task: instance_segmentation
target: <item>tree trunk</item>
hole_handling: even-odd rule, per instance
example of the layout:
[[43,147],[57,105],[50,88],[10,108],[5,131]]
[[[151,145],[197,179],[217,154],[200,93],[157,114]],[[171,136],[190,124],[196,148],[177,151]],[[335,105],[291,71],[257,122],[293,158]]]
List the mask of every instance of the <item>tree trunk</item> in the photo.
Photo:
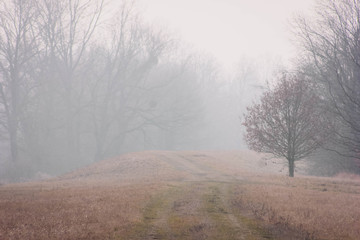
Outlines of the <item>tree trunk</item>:
[[291,159],[288,159],[289,169],[289,177],[294,177],[294,175],[295,163],[293,158],[289,158]]
[[9,120],[8,125],[9,129],[10,145],[11,155],[11,159],[14,163],[18,161],[18,131],[19,123],[18,119],[19,119],[18,115],[19,97],[19,78],[17,72],[14,73],[10,75],[12,75],[12,79],[10,84],[11,102],[10,109],[8,113],[8,118]]
[[[15,163],[18,161],[18,148],[17,133],[17,129],[15,128],[11,128],[10,131],[9,136],[10,134],[10,144],[11,156],[11,160],[14,164]],[[14,124],[13,122],[12,124]]]
[[[98,133],[97,136],[95,138],[96,150],[94,158],[94,162],[96,162],[102,160],[103,160],[104,154],[104,142],[103,140],[99,135]],[[100,134],[102,134],[101,132]]]

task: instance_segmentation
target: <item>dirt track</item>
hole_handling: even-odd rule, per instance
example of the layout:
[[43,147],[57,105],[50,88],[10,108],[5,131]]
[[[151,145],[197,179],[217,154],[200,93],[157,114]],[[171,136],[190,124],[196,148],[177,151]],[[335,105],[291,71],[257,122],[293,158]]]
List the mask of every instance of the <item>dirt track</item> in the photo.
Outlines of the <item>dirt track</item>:
[[222,239],[226,240],[235,239],[267,239],[271,238],[269,234],[252,224],[250,220],[234,213],[231,204],[231,183],[206,182],[200,181],[198,182],[190,182],[181,184],[177,183],[169,186],[167,190],[158,195],[154,196],[148,203],[145,208],[143,221],[139,223],[127,233],[121,236],[119,234],[119,239],[196,239]]
[[178,171],[188,174],[184,181],[231,181],[236,179],[234,177],[224,173],[219,170],[204,163],[200,158],[209,158],[209,156],[202,154],[197,154],[189,155],[178,153],[177,157],[164,155],[163,157],[165,162]]
[[[253,224],[251,220],[239,214],[235,214],[232,205],[232,188],[234,184],[239,183],[241,178],[230,175],[216,168],[208,161],[211,156],[200,153],[191,153],[174,152],[170,153],[157,153],[156,159],[166,163],[170,169],[174,170],[183,174],[183,176],[174,180],[168,180],[165,189],[152,197],[144,208],[142,221],[129,229],[126,234],[118,235],[118,239],[222,239],[226,240],[235,239],[270,239],[270,235]],[[220,159],[213,158],[212,160],[219,161]]]
[[78,170],[58,178],[43,182],[2,186],[0,190],[0,239],[188,239],[269,239],[270,236],[249,218],[245,217],[233,203],[233,188],[241,182],[243,177],[241,171],[244,167],[238,154],[229,153],[183,152],[145,152],[125,155],[121,157],[100,162],[86,168]]

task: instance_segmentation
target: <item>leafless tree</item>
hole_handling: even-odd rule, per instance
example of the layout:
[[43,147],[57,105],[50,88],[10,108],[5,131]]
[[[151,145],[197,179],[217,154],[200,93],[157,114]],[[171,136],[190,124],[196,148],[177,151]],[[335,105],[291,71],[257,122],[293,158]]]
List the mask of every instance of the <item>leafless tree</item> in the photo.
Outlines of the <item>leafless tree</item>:
[[[201,74],[201,66],[197,65],[197,59],[193,56],[175,56],[176,60],[168,61],[160,65],[159,71],[151,76],[154,80],[157,86],[164,86],[156,89],[152,94],[152,102],[157,103],[151,116],[155,125],[158,130],[158,147],[171,150],[179,150],[185,148],[190,145],[193,149],[197,147],[196,139],[199,128],[201,128],[199,125],[204,115],[204,92],[206,89]],[[207,80],[209,85],[211,80],[209,76]]]
[[330,149],[337,152],[341,155],[359,159],[360,139],[360,33],[360,3],[356,0],[324,0],[319,3],[315,18],[313,21],[303,17],[296,18],[296,23],[297,35],[300,39],[301,45],[305,53],[301,60],[302,69],[317,83],[320,90],[319,94],[323,96],[327,101],[327,110],[333,114],[333,118],[338,121],[335,130],[335,142],[334,146],[342,146],[342,149],[334,148]]
[[22,123],[21,125],[22,115],[26,109],[28,102],[28,97],[32,92],[31,80],[28,75],[32,70],[31,61],[38,52],[38,46],[36,30],[33,23],[36,21],[36,14],[33,1],[12,0],[10,1],[5,1],[0,4],[0,105],[0,109],[2,116],[0,123],[6,131],[9,138],[11,157],[12,162],[17,162],[19,149],[19,139],[22,135],[21,131]]
[[246,114],[244,124],[246,128],[246,140],[250,148],[257,151],[270,153],[277,157],[282,157],[287,159],[289,167],[289,176],[294,177],[295,162],[306,157],[312,153],[324,143],[330,128],[330,125],[322,111],[318,106],[320,99],[315,93],[311,91],[311,84],[300,76],[292,75],[283,75],[277,84],[274,88],[264,93],[259,104],[256,104],[248,108],[248,113]]
[[[91,83],[91,94],[90,111],[93,127],[92,131],[96,150],[95,159],[99,160],[107,156],[119,154],[131,138],[137,139],[137,143],[132,143],[132,149],[136,144],[139,150],[150,146],[163,148],[169,147],[176,137],[175,131],[191,122],[199,111],[194,109],[197,101],[192,101],[196,91],[197,76],[191,75],[190,63],[187,57],[180,57],[175,54],[176,50],[174,40],[160,31],[155,30],[143,24],[136,14],[132,5],[123,5],[115,23],[112,28],[111,42],[99,46],[92,56],[95,72]],[[171,138],[166,138],[166,144],[161,145],[157,139],[171,134]],[[139,148],[140,143],[145,144]],[[192,82],[192,86],[187,85]]]
[[58,123],[54,127],[65,126],[65,130],[64,137],[67,144],[66,148],[67,157],[75,160],[80,158],[82,124],[80,117],[86,103],[84,96],[87,71],[86,67],[87,61],[86,54],[90,49],[91,44],[95,37],[95,32],[100,23],[100,20],[104,5],[104,1],[88,0],[72,0],[68,1],[42,0],[37,3],[39,18],[38,24],[43,45],[42,63],[42,75],[38,77],[43,81],[41,83],[45,99],[46,105],[49,114],[55,111],[54,115],[45,117],[45,119],[52,119],[52,123]]
[[[204,81],[209,79],[209,71],[197,69],[197,62],[190,52],[185,54],[183,50],[176,47],[172,38],[162,32],[144,24],[136,13],[136,7],[132,1],[124,1],[114,18],[105,19],[102,14],[106,8],[103,1],[91,0],[44,0],[34,1],[12,0],[1,4],[0,29],[0,131],[6,130],[7,135],[0,135],[0,140],[11,144],[12,160],[21,159],[23,164],[27,161],[29,166],[34,166],[34,171],[43,171],[56,174],[126,151],[143,149],[149,147],[178,149],[187,132],[191,139],[194,135],[194,123],[202,113],[202,99],[207,85]],[[22,156],[17,155],[20,143]]]
[[120,7],[120,11],[117,15],[117,19],[111,27],[110,40],[105,45],[101,44],[92,54],[94,73],[90,85],[90,111],[93,127],[92,133],[95,141],[95,146],[96,150],[95,159],[98,160],[109,154],[116,154],[121,148],[122,143],[127,135],[132,132],[141,130],[150,121],[147,117],[149,109],[149,102],[147,102],[145,97],[151,89],[147,80],[149,73],[157,64],[159,59],[167,49],[168,45],[168,40],[161,33],[157,33],[142,24],[135,13],[132,4],[126,3]]

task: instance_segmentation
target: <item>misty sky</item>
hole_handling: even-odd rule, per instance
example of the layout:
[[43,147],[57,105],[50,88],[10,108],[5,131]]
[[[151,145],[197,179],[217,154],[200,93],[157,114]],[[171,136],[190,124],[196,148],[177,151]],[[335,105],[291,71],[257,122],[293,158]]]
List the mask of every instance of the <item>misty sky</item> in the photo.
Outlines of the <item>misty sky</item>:
[[285,62],[295,53],[290,41],[291,35],[288,22],[294,14],[307,12],[314,5],[314,0],[150,0],[139,0],[145,19],[157,25],[164,26],[171,31],[175,32],[186,41],[192,44],[199,49],[212,54],[227,66],[232,66],[242,56],[256,57],[260,55],[270,55],[281,56]]

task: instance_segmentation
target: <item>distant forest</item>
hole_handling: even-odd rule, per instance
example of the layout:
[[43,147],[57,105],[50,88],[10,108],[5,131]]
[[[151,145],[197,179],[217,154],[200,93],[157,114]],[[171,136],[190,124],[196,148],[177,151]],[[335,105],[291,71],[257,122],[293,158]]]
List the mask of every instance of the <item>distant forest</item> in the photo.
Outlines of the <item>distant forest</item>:
[[333,130],[324,143],[308,159],[311,173],[324,175],[346,170],[359,172],[360,121],[360,9],[358,1],[344,0],[324,0],[319,2],[315,17],[300,17],[293,19],[293,31],[298,43],[300,53],[292,69],[285,69],[279,61],[270,58],[254,59],[245,58],[239,62],[237,69],[231,73],[226,73],[213,57],[193,50],[189,46],[165,31],[144,22],[133,1],[124,1],[115,12],[111,4],[104,0],[8,0],[0,4],[0,178],[16,180],[30,178],[39,173],[57,175],[91,163],[127,152],[153,149],[172,150],[225,150],[246,148],[243,123],[246,107],[259,100],[265,91],[273,88],[282,73],[300,74],[311,83],[312,91],[319,97],[318,106],[331,120]]

